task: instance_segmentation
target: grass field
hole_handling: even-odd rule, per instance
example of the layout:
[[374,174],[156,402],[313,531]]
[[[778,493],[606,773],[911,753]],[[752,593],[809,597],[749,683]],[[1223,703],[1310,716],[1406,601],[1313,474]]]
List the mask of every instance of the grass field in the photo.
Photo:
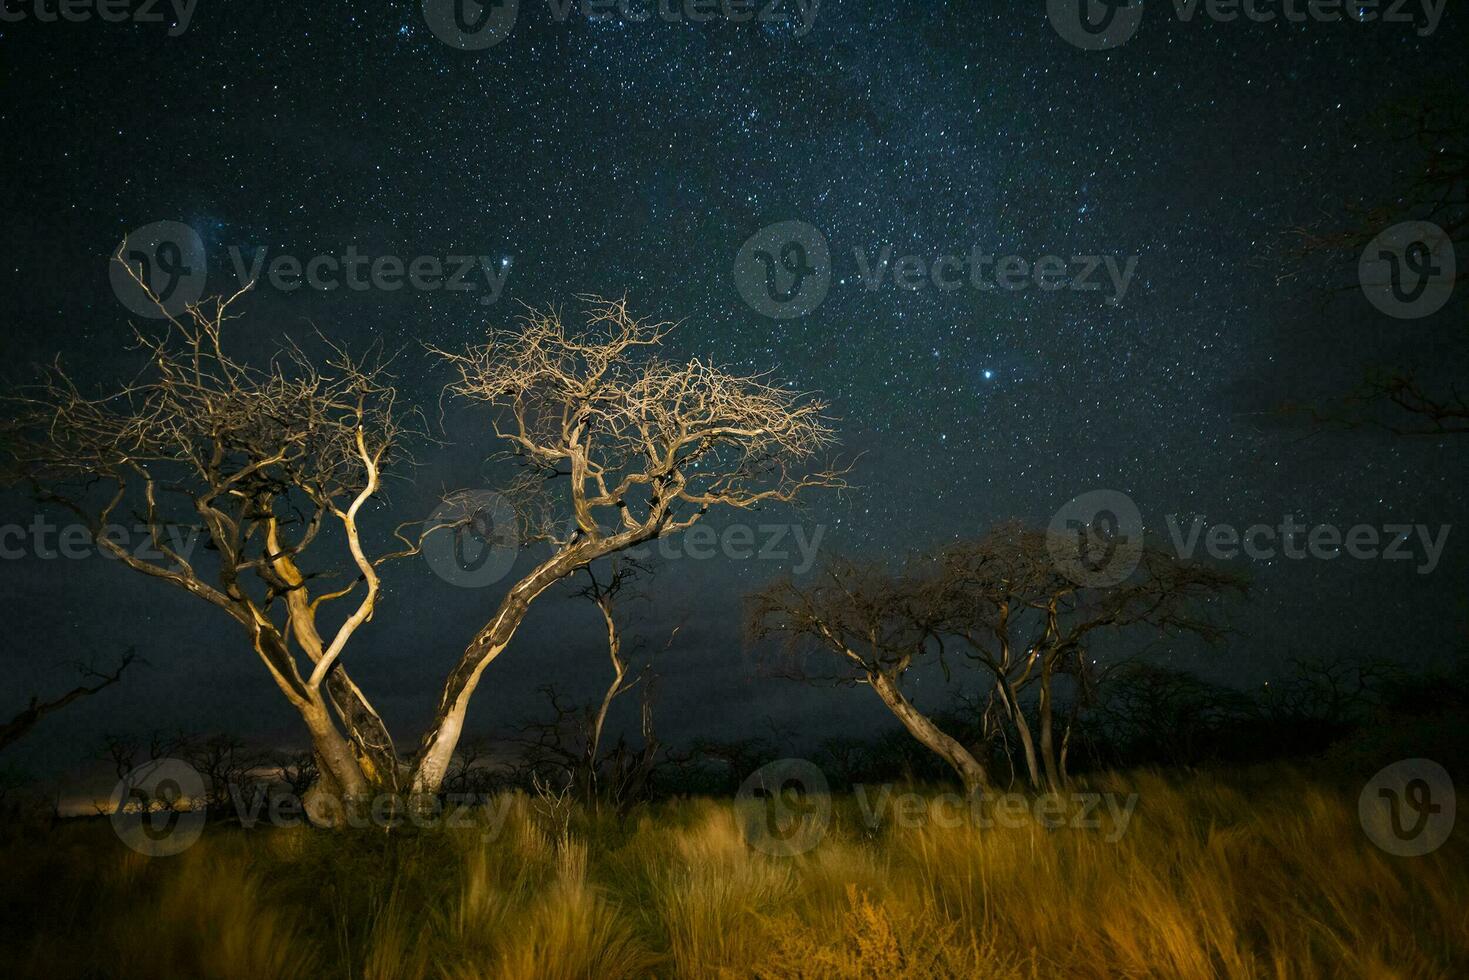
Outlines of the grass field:
[[1097,787],[1138,793],[1136,810],[1124,833],[1043,826],[1031,817],[988,829],[918,819],[870,830],[857,798],[837,798],[830,830],[814,849],[794,857],[771,856],[749,848],[734,804],[708,800],[673,800],[625,819],[573,813],[567,830],[524,795],[502,800],[498,833],[486,821],[466,830],[325,833],[301,827],[250,830],[212,825],[198,843],[177,857],[149,858],[122,847],[105,821],[78,821],[12,838],[4,845],[4,973],[24,977],[413,978],[830,977],[1469,977],[1469,861],[1462,829],[1431,855],[1406,859],[1381,852],[1362,832],[1352,791],[1308,784],[1288,769],[1222,776],[1134,774]]

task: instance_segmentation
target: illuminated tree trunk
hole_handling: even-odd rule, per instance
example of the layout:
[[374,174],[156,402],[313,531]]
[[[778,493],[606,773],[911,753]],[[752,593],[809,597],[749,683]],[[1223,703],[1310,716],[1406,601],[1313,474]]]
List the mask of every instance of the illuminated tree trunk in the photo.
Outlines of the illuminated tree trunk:
[[506,594],[494,617],[467,648],[446,681],[433,724],[422,738],[410,785],[412,794],[434,794],[439,792],[463,729],[469,703],[485,668],[506,648],[529,610],[531,602],[557,581],[568,575],[591,558],[573,550],[560,553],[538,567]]
[[968,795],[989,787],[989,781],[983,767],[961,743],[941,730],[928,718],[918,711],[902,693],[893,679],[882,673],[869,674],[869,683],[892,712],[918,741],[945,761],[956,771]]

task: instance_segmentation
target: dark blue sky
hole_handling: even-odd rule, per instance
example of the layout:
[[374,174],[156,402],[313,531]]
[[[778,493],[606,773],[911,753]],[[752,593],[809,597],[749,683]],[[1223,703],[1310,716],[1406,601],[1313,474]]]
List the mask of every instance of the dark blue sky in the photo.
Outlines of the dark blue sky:
[[[626,294],[636,311],[685,320],[674,346],[828,394],[847,450],[862,453],[851,494],[756,520],[824,525],[823,550],[897,554],[1017,516],[1043,522],[1071,496],[1102,487],[1129,493],[1154,529],[1171,513],[1229,522],[1454,525],[1434,573],[1382,560],[1235,562],[1256,581],[1236,639],[1207,668],[1252,683],[1289,654],[1349,652],[1411,660],[1452,651],[1466,631],[1465,450],[1451,441],[1308,432],[1274,414],[1280,402],[1320,400],[1350,389],[1370,365],[1419,365],[1440,379],[1463,376],[1462,304],[1419,322],[1386,319],[1335,275],[1284,256],[1285,229],[1388,194],[1408,158],[1362,146],[1380,107],[1463,86],[1465,26],[1455,10],[1426,38],[1407,25],[1180,22],[1168,4],[1149,4],[1138,36],[1112,52],[1079,51],[1053,32],[1041,4],[825,2],[804,34],[788,25],[556,20],[547,5],[523,0],[515,29],[487,51],[461,52],[434,37],[416,3],[359,13],[349,7],[202,2],[176,38],[161,24],[0,23],[0,146],[4,146],[3,373],[13,382],[58,353],[85,379],[118,381],[137,366],[126,348],[129,314],[109,289],[108,256],[127,232],[162,219],[191,225],[206,247],[210,293],[233,287],[230,249],[292,255],[486,256],[505,273],[503,293],[487,306],[487,292],[255,290],[235,330],[241,351],[258,355],[315,327],[348,345],[405,347],[402,378],[411,396],[433,404],[441,383],[418,344],[462,345],[524,304],[572,303],[575,293]],[[14,749],[13,764],[60,773],[79,765],[103,731],[179,726],[289,742],[297,724],[230,622],[201,604],[104,561],[0,560],[6,703],[70,684],[64,661],[137,647],[151,664]],[[643,623],[652,638],[685,615],[690,622],[665,667],[667,737],[749,733],[765,713],[805,733],[864,730],[886,722],[874,698],[752,677],[738,632],[738,596],[791,563],[685,559],[667,564]],[[405,743],[426,718],[444,673],[499,593],[454,588],[416,562],[390,571],[387,605],[350,653],[353,672]],[[1137,270],[1119,303],[1108,292],[867,287],[860,267],[888,247],[893,255],[1112,256]],[[602,661],[594,623],[568,599],[549,595],[479,691],[470,726],[490,730],[532,710],[534,687],[553,678],[590,693]],[[743,302],[732,271],[742,243],[768,224],[796,220],[818,228],[830,246],[833,276],[825,302],[802,318],[771,320]],[[441,489],[485,483],[488,442],[453,415],[454,448],[421,452],[422,467],[392,492],[392,518],[426,515]],[[29,524],[35,505],[9,494],[0,524]]]

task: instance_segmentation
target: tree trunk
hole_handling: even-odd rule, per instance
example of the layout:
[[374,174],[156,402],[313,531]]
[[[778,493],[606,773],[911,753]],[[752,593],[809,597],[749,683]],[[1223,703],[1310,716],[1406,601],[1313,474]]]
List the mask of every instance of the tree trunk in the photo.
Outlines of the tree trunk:
[[345,668],[338,664],[331,669],[326,676],[325,685],[332,704],[341,721],[363,774],[369,783],[396,791],[400,782],[399,762],[395,747],[383,721],[347,674]]
[[[536,598],[556,582],[589,563],[657,537],[667,515],[668,498],[655,505],[646,523],[606,538],[588,538],[568,546],[540,564],[508,592],[493,617],[468,646],[446,680],[433,724],[424,734],[416,756],[410,785],[413,795],[438,793],[463,729],[468,704],[486,667],[505,649]],[[595,527],[589,516],[578,513],[579,527]]]
[[1040,770],[1033,738],[1028,723],[1020,706],[1017,693],[1005,680],[997,680],[1007,712],[1015,726],[1022,746],[1029,780],[1033,788],[1040,788],[1041,784]]
[[893,713],[919,742],[945,760],[955,771],[964,786],[966,793],[970,795],[988,788],[989,782],[983,767],[962,744],[941,730],[928,718],[919,712],[902,693],[893,679],[883,673],[869,674],[869,683]]
[[422,737],[411,781],[411,792],[416,795],[438,793],[462,732],[469,702],[484,670],[507,646],[536,596],[592,558],[574,551],[566,551],[543,563],[513,587],[503,600],[493,619],[473,640],[447,678],[433,724]]
[[[383,721],[348,674],[344,665],[339,660],[324,677],[327,693],[351,743],[361,771],[369,783],[395,791],[399,783],[399,763],[394,745]],[[269,548],[277,557],[271,562],[271,569],[285,585],[283,592],[288,610],[290,631],[314,665],[323,656],[323,641],[316,624],[316,611],[304,587],[305,579],[291,558],[282,552],[276,526],[272,520],[267,530]]]
[[340,826],[345,814],[343,808],[353,800],[366,799],[373,785],[366,776],[351,743],[338,728],[324,697],[301,682],[283,638],[276,630],[261,628],[258,624],[252,632],[253,643],[283,692],[299,712],[310,734],[319,774],[317,781],[304,795],[303,804],[313,823],[324,826]]
[[595,802],[598,758],[603,731],[612,703],[621,691],[626,672],[626,663],[622,660],[620,633],[609,601],[596,603],[604,619],[607,635],[609,656],[613,669],[613,677],[590,723],[585,750],[583,785],[583,792],[588,803]]
[[1057,767],[1054,743],[1053,726],[1052,687],[1053,665],[1048,657],[1043,664],[1040,679],[1038,706],[1038,720],[1040,732],[1040,754],[1045,776],[1047,790],[1058,790],[1064,785]]
[[1058,768],[1063,785],[1069,785],[1068,759],[1072,736],[1078,720],[1081,708],[1081,692],[1079,688],[1069,711],[1062,735],[1061,744],[1058,760]]
[[346,819],[346,808],[364,802],[370,791],[370,784],[359,765],[349,741],[337,730],[325,706],[309,706],[302,712],[310,731],[319,774],[317,781],[304,793],[303,806],[313,824],[326,827],[340,827]]

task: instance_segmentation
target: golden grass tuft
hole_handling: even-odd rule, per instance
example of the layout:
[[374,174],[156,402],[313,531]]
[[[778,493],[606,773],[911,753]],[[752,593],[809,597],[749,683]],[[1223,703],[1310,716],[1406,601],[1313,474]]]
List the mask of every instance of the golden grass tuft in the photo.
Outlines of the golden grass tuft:
[[522,794],[490,802],[487,819],[468,831],[330,834],[300,828],[246,832],[216,828],[178,858],[146,859],[123,848],[102,824],[62,826],[42,848],[33,840],[4,847],[8,883],[0,893],[6,976],[340,977],[370,980],[669,977],[864,978],[890,977],[1427,978],[1469,976],[1469,863],[1462,829],[1434,855],[1400,859],[1376,849],[1359,826],[1352,792],[1308,784],[1288,770],[1264,774],[1170,779],[1154,772],[1107,777],[1096,788],[1138,792],[1140,801],[1126,833],[1045,826],[1028,816],[1012,827],[865,825],[850,801],[838,800],[831,831],[814,851],[788,859],[749,848],[733,804],[706,800],[669,801],[626,821],[586,813],[553,827]]

